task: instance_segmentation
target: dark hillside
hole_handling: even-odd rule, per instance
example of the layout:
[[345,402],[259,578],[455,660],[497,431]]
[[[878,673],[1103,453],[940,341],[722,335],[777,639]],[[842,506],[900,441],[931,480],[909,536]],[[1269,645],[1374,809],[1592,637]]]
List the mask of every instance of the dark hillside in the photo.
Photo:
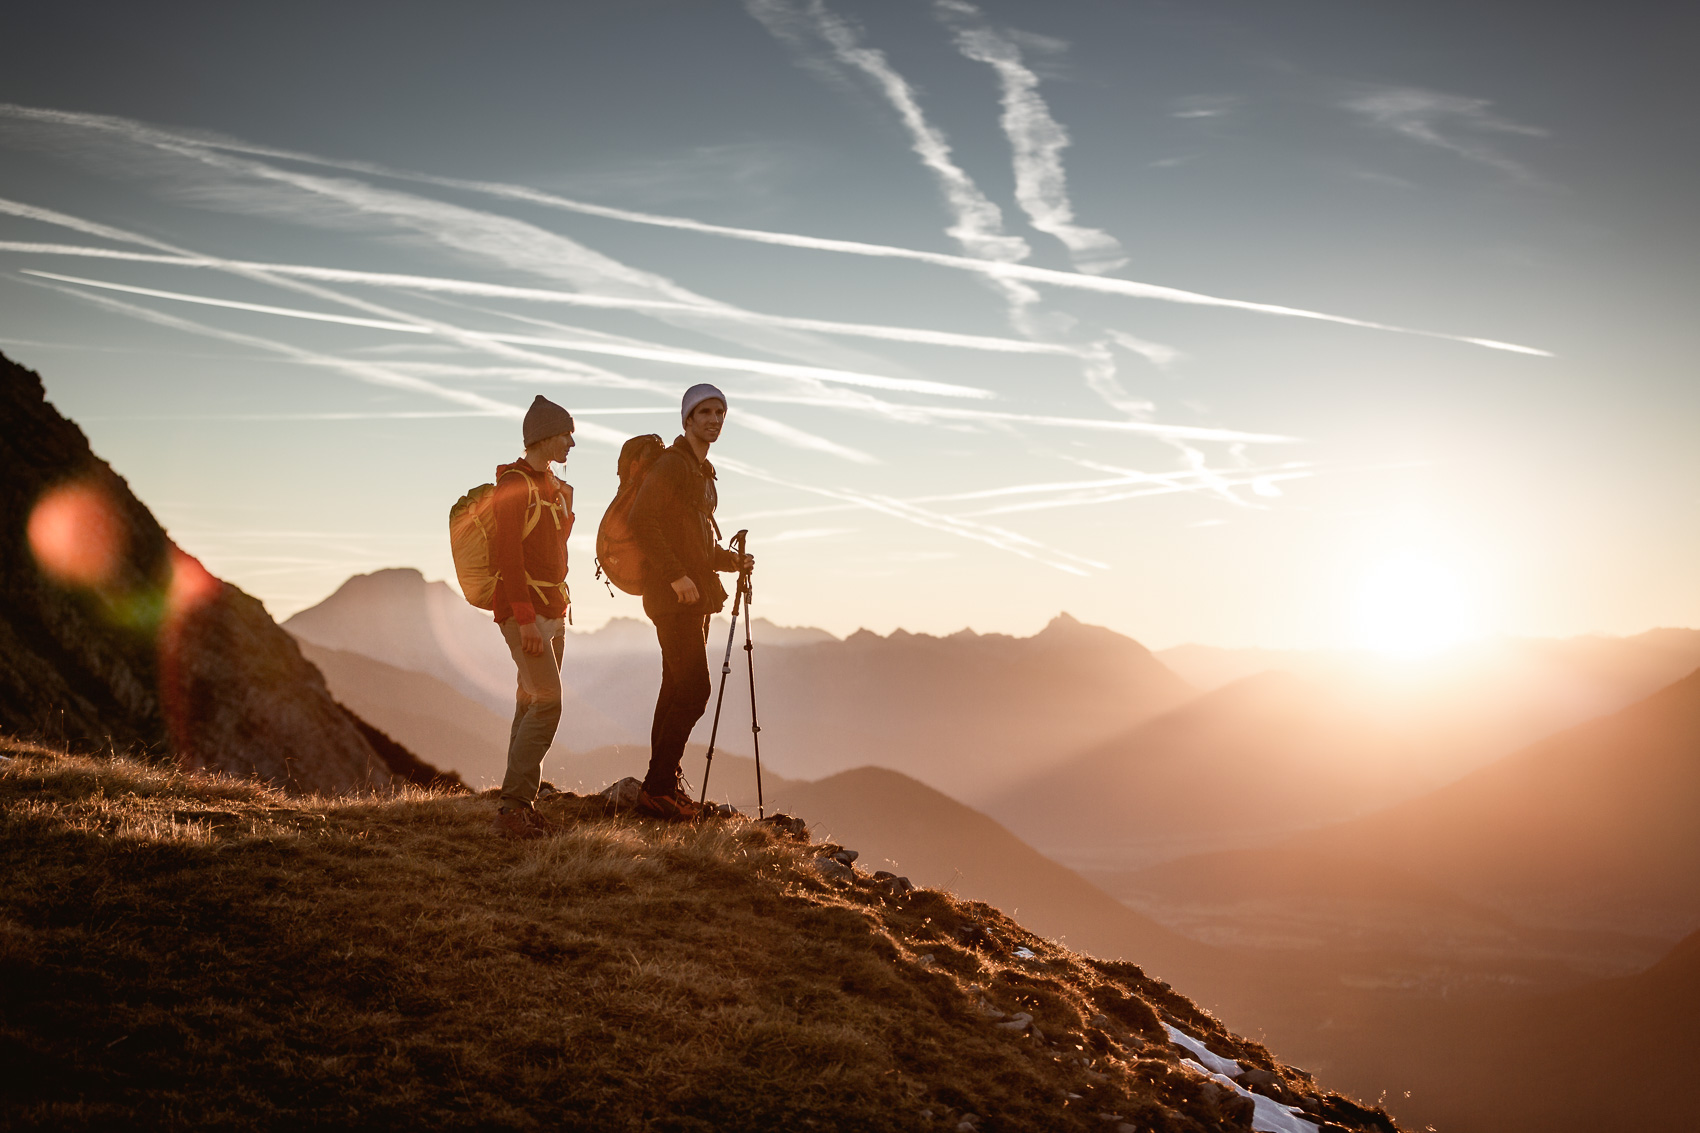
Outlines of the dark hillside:
[[184,765],[254,776],[297,791],[328,792],[372,789],[417,776],[418,768],[389,766],[326,690],[323,679],[253,597],[215,578],[174,543],[121,477],[93,453],[83,432],[48,404],[39,376],[0,355],[0,598],[0,728],[92,749],[113,746],[175,757]]
[[[824,852],[743,820],[674,828],[607,815],[601,800],[554,796],[543,805],[561,832],[521,846],[488,837],[488,803],[419,790],[394,797],[328,800],[285,796],[254,785],[13,744],[0,764],[0,1064],[8,1128],[441,1128],[617,1130],[1012,1130],[1194,1133],[1248,1128],[1394,1130],[1389,1118],[1319,1088],[1131,964],[1102,962],[1053,946],[991,908],[927,890],[899,896],[861,871],[839,881],[815,861]],[[1227,1059],[1253,1093],[1240,1093],[1196,1068],[1165,1024]]]

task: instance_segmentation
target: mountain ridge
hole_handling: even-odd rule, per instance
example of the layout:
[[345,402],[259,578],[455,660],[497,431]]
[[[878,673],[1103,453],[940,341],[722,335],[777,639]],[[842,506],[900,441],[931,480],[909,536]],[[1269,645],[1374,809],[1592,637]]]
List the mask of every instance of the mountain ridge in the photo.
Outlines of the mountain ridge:
[[[1191,690],[1134,640],[1061,614],[1031,638],[961,631],[943,637],[898,630],[883,636],[863,629],[840,640],[811,627],[775,627],[757,620],[754,643],[764,754],[776,771],[810,780],[863,764],[872,751],[926,783],[974,799],[1026,768],[1186,700]],[[497,629],[443,582],[428,582],[412,568],[392,568],[349,579],[324,601],[287,619],[285,627],[305,640],[431,674],[501,714],[512,695],[512,665]],[[659,678],[659,655],[647,626],[617,618],[598,631],[567,633],[561,674],[568,696],[558,740],[578,751],[647,740]],[[747,735],[748,674],[740,663],[727,680],[726,702],[735,723],[721,729],[722,743],[741,751]],[[973,752],[976,780],[965,791],[955,770],[965,752]],[[718,621],[711,629],[710,654],[719,658],[727,623]],[[711,722],[705,716],[692,738],[706,744]],[[603,648],[600,636],[620,647]]]
[[83,431],[48,403],[40,376],[0,354],[0,461],[6,468],[0,511],[0,728],[92,746],[140,749],[186,766],[254,776],[306,793],[383,789],[410,779],[427,782],[436,773],[372,732],[330,696],[320,675],[253,597],[214,577],[177,545],[120,476],[93,452]]
[[[610,815],[602,800],[550,796],[539,804],[557,832],[522,846],[490,839],[478,800],[421,790],[389,798],[295,800],[248,784],[10,743],[0,767],[0,909],[15,928],[0,945],[0,1058],[13,1080],[9,1105],[17,1127],[67,1129],[166,1124],[284,1127],[336,1124],[395,1130],[431,1125],[628,1130],[953,1129],[1191,1133],[1241,1128],[1398,1133],[1387,1114],[1324,1090],[1133,964],[1098,961],[1052,944],[991,908],[925,889],[903,894],[864,871],[820,864],[837,846],[796,842],[757,822],[667,825]],[[1200,1057],[1240,1079],[1211,1076]]]

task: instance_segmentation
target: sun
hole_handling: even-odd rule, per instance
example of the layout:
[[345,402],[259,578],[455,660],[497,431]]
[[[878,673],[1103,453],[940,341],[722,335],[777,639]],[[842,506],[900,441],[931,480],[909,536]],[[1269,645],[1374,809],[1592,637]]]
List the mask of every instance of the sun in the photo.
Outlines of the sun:
[[1432,654],[1474,636],[1477,628],[1474,604],[1458,570],[1432,556],[1419,552],[1405,552],[1383,559],[1367,572],[1358,588],[1356,608],[1357,637],[1362,645],[1378,651],[1412,657]]

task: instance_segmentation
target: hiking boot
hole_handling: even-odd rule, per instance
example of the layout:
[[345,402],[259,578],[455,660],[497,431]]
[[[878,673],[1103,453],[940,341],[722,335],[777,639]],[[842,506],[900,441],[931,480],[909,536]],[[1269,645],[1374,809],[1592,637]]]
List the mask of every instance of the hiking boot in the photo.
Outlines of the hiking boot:
[[492,823],[492,829],[496,835],[506,840],[521,841],[538,839],[545,836],[545,830],[534,824],[527,816],[533,812],[518,808],[498,809]]
[[652,817],[675,822],[687,822],[696,820],[700,815],[700,808],[686,796],[682,799],[671,794],[659,796],[654,796],[645,791],[640,790],[636,806],[637,810]]
[[535,809],[524,809],[519,811],[529,825],[545,836],[552,836],[560,833],[563,825],[545,817]]

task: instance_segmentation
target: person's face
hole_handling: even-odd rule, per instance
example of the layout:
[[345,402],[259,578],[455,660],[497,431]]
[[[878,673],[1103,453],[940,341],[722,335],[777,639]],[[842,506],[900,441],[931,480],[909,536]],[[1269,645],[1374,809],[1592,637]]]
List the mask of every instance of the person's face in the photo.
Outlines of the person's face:
[[705,443],[712,444],[717,440],[721,433],[727,412],[725,403],[716,398],[711,398],[697,405],[686,420],[686,433]]
[[545,443],[545,453],[549,461],[553,463],[562,463],[567,459],[568,453],[576,444],[570,431],[548,439]]

